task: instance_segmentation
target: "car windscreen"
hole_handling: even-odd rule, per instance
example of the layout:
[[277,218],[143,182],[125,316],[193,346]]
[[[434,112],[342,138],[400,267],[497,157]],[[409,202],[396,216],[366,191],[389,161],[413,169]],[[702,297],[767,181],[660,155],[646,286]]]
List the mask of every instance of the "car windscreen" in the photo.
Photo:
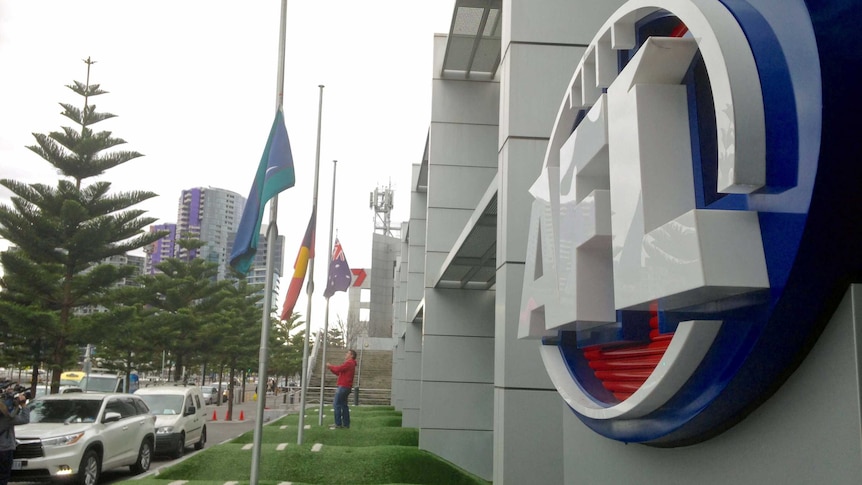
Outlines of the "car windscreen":
[[103,377],[99,376],[89,376],[84,378],[78,386],[87,391],[94,392],[115,392],[117,385],[117,378],[112,376],[107,376]]
[[140,396],[145,402],[150,409],[150,414],[157,415],[174,415],[183,414],[183,396],[166,394],[146,394]]
[[88,400],[64,399],[62,400],[37,400],[31,401],[28,405],[30,409],[30,423],[65,423],[88,422],[95,422],[103,400]]

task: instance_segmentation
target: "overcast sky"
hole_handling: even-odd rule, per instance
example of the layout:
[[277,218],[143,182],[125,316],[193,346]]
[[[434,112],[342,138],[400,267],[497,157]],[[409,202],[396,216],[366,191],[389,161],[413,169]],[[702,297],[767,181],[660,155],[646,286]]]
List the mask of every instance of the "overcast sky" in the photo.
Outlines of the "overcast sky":
[[[60,101],[81,107],[82,99],[64,86],[86,79],[86,57],[96,60],[89,79],[110,93],[92,99],[98,110],[119,116],[95,126],[127,141],[123,148],[146,155],[106,173],[116,191],[149,190],[160,195],[138,206],[163,223],[175,222],[180,191],[194,187],[218,187],[247,195],[273,119],[276,97],[280,0],[228,1],[0,0],[0,178],[55,185],[58,178],[52,166],[25,147],[35,143],[32,133],[47,133],[71,124],[61,114]],[[430,121],[433,34],[448,32],[455,0],[289,0],[287,10],[284,111],[296,167],[296,185],[279,196],[278,226],[287,243],[279,309],[312,208],[320,84],[324,85],[318,197],[317,250],[312,328],[322,327],[329,237],[333,159],[338,159],[334,225],[351,268],[370,266],[374,214],[368,203],[372,190],[391,184],[395,192],[392,220],[396,227],[408,217],[411,165],[420,162]],[[347,314],[347,294],[338,292],[331,298],[330,323]],[[295,309],[305,316],[307,301],[303,293]],[[10,192],[0,187],[0,203],[8,204]]]

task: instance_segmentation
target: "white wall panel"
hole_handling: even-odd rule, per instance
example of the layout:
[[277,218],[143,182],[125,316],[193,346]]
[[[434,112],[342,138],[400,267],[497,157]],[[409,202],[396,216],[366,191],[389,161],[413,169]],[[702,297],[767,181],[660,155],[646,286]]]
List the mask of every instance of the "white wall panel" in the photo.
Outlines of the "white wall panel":
[[533,0],[503,0],[504,23],[503,34],[503,46],[507,45],[511,42],[537,42],[587,45],[604,22],[623,2],[619,0],[603,0],[599,1],[544,0],[537,2]]
[[500,110],[501,126],[500,138],[501,142],[509,137],[549,137],[565,90],[585,49],[582,47],[512,44],[507,51],[504,91],[502,95],[506,97],[505,111]]
[[[563,430],[560,424],[560,405],[562,400],[556,390],[549,390],[495,389],[494,462],[495,485],[514,484],[559,484],[563,482],[563,468],[560,456],[563,443]],[[541,416],[541,419],[525,419],[526,416]]]
[[[433,207],[429,209],[429,217],[427,229],[426,246],[426,251],[433,252],[444,252],[448,254],[458,237],[463,231],[466,224],[473,212],[474,208],[466,209],[458,209]],[[430,266],[426,263],[426,272],[430,271]],[[439,266],[435,269],[439,272]]]
[[[493,385],[458,382],[445,382],[423,381],[421,401],[420,435],[428,429],[473,430],[493,430],[493,415],[491,411],[493,406]],[[473,410],[473,412],[463,412],[466,410]],[[489,441],[492,436],[488,435]]]
[[490,81],[481,82],[453,80],[433,80],[432,85],[432,135],[434,130],[433,123],[444,122],[455,122],[463,124],[474,124],[497,125],[499,113],[499,83]]
[[486,384],[494,381],[493,367],[486,365],[494,359],[494,339],[490,337],[457,337],[433,335],[424,335],[423,358],[432,360],[436,365],[423,368],[422,381],[443,381]]
[[[434,123],[432,127],[432,142],[429,147],[429,157],[435,165],[460,165],[497,168],[497,147],[498,129],[496,125],[471,125],[459,123]],[[437,139],[446,140],[442,143],[432,143]]]
[[497,246],[497,261],[498,267],[507,261],[516,262],[524,262],[527,246],[527,237],[533,198],[528,191],[541,172],[547,141],[542,139],[524,139],[510,138],[504,146],[500,156],[501,163],[500,167],[501,179],[498,201]]
[[[496,339],[494,381],[496,387],[503,388],[555,389],[544,366],[539,350],[542,343],[537,339],[518,339],[518,326],[524,265],[509,263],[497,271],[497,300],[495,322],[495,335]],[[499,293],[505,290],[505,294]]]
[[492,431],[464,430],[420,430],[419,443],[419,448],[431,451],[446,460],[487,480],[491,480],[492,470]]
[[[480,167],[453,165],[440,165],[434,164],[429,171],[429,182],[428,203],[429,211],[441,208],[463,209],[467,208],[471,213],[497,172],[496,157],[493,166],[485,167]],[[436,220],[428,223],[436,223]],[[433,250],[434,246],[428,248]],[[434,216],[429,215],[429,219]]]
[[426,306],[429,310],[428,317],[433,322],[433,326],[427,326],[425,331],[426,335],[470,336],[494,337],[494,325],[493,316],[495,301],[495,292],[478,290],[433,290],[429,289],[426,293]]
[[427,205],[427,194],[423,192],[411,192],[410,197],[410,218],[411,234],[416,225],[420,224],[426,219]]

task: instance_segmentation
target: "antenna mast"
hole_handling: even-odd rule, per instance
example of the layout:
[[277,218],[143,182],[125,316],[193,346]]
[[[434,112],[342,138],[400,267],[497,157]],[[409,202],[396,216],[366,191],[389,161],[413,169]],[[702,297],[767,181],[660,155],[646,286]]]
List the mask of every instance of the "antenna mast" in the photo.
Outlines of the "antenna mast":
[[[390,214],[393,207],[394,194],[390,182],[389,186],[376,188],[370,195],[370,206],[374,211],[374,233],[381,234],[389,236],[394,236],[391,226]],[[400,233],[400,228],[395,231]]]

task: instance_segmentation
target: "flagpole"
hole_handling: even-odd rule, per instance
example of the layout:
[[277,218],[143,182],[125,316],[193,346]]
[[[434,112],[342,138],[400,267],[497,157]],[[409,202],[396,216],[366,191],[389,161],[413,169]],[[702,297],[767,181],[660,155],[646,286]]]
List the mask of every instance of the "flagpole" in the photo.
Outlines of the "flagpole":
[[[303,442],[304,418],[307,399],[307,394],[310,376],[308,371],[309,365],[308,360],[311,316],[312,312],[312,296],[314,289],[313,279],[314,267],[314,247],[316,244],[315,238],[312,238],[312,246],[310,249],[310,256],[308,264],[307,305],[305,324],[305,335],[303,352],[302,373],[302,380],[301,403],[299,415],[297,444],[301,445]],[[313,195],[313,203],[312,210],[316,214],[317,209],[320,154],[321,127],[322,117],[323,91],[324,85],[319,85],[319,108],[317,138]],[[316,235],[316,217],[314,224],[314,232]]]
[[[269,210],[270,218],[266,236],[267,247],[265,280],[259,358],[258,383],[258,396],[252,453],[252,461],[250,475],[250,485],[257,485],[260,465],[260,459],[262,439],[262,428],[264,419],[266,392],[263,385],[268,373],[268,349],[270,325],[270,315],[272,311],[272,299],[274,268],[274,257],[276,249],[276,241],[278,237],[277,220],[278,197],[276,193],[271,199]],[[283,107],[284,66],[286,31],[286,20],[287,0],[282,0],[279,32],[276,113]]]
[[[329,312],[329,306],[330,298],[326,297],[325,315],[321,364],[320,406],[318,423],[321,427],[323,424],[323,411],[326,368],[326,357],[328,334]],[[333,170],[332,193],[330,222],[329,235],[329,248],[333,248],[333,234],[334,212],[335,202],[336,182],[337,160],[333,160]]]

